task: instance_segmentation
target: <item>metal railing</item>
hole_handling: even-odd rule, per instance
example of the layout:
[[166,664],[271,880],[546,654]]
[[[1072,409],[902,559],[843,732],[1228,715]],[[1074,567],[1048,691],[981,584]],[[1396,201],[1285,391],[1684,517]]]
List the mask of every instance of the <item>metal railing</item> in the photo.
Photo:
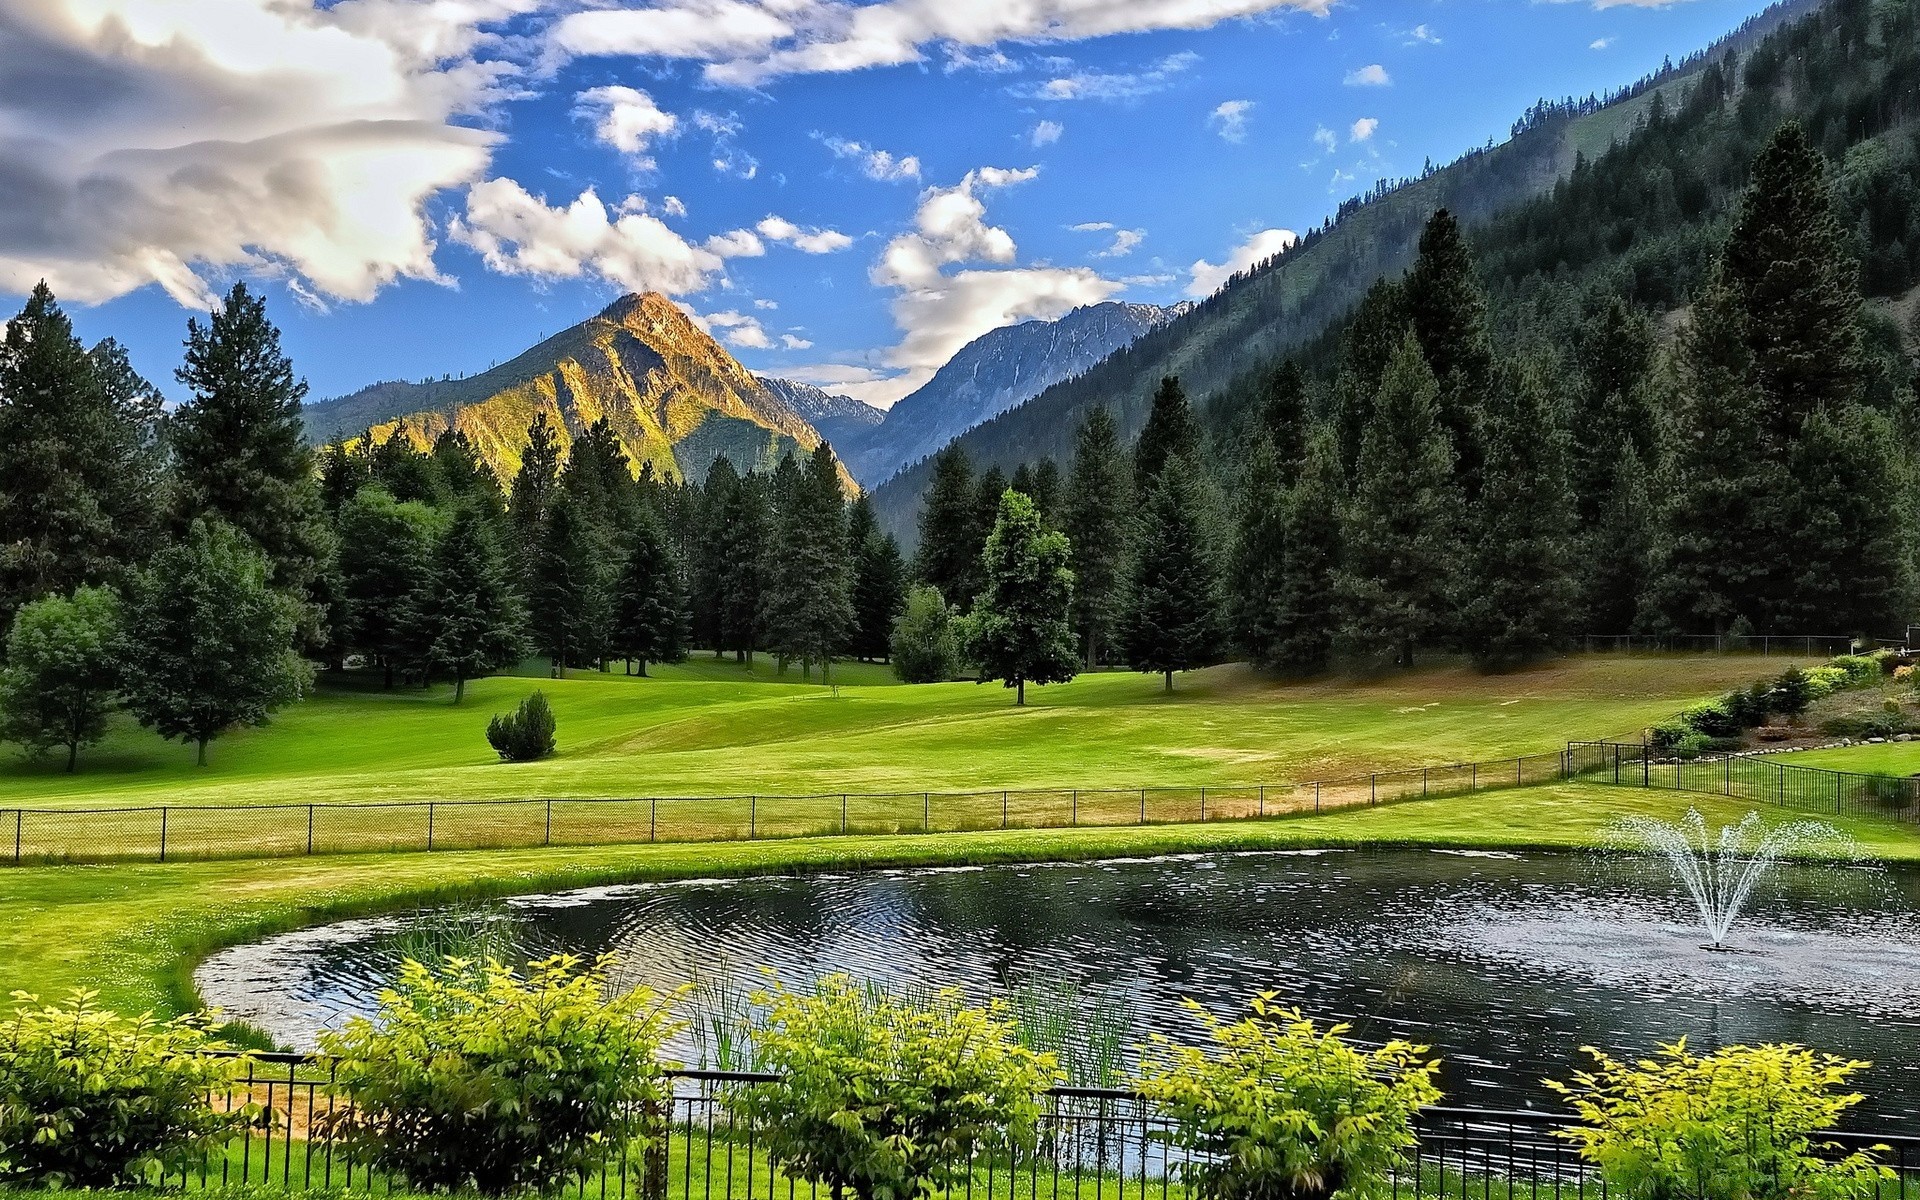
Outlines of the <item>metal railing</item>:
[[1811,813],[1848,817],[1862,817],[1920,823],[1920,778],[1840,771],[1783,762],[1775,755],[1738,753],[1684,758],[1659,756],[1643,743],[1572,742],[1567,749],[1571,774],[1627,786],[1712,794]]
[[1187,787],[1010,789],[963,792],[836,793],[691,797],[578,798],[245,805],[171,805],[89,809],[38,808],[0,809],[0,864],[280,857],[335,853],[519,848],[667,842],[706,842],[830,836],[1145,825],[1255,819],[1523,786],[1566,777],[1568,756],[1558,751],[1483,762],[1397,769],[1305,783]]
[[[1155,1107],[1129,1091],[1062,1087],[1046,1093],[1035,1149],[1010,1156],[1005,1151],[981,1152],[956,1165],[959,1183],[945,1194],[972,1200],[1153,1200],[1186,1195],[1182,1169],[1193,1157],[1171,1141],[1172,1123]],[[643,1149],[617,1148],[602,1168],[565,1189],[571,1196],[652,1200],[820,1200],[826,1189],[791,1175],[767,1153],[763,1132],[726,1105],[727,1091],[774,1077],[740,1072],[670,1071],[673,1096]],[[406,1190],[403,1184],[352,1160],[332,1138],[329,1121],[351,1102],[334,1087],[336,1064],[323,1056],[255,1055],[216,1104],[260,1106],[261,1118],[190,1170],[152,1183],[187,1190],[246,1186],[291,1191],[325,1190],[380,1195]],[[1548,1112],[1439,1107],[1425,1110],[1416,1121],[1417,1146],[1390,1181],[1394,1198],[1444,1200],[1604,1200],[1605,1185],[1563,1133],[1568,1121]],[[1871,1147],[1895,1175],[1880,1190],[1885,1200],[1920,1199],[1920,1138],[1840,1132],[1830,1139],[1847,1149]]]

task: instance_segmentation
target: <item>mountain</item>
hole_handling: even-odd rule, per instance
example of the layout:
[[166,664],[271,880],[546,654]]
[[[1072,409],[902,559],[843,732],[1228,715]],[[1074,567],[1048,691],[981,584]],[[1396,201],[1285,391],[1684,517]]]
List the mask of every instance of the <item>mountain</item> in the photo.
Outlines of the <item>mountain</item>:
[[761,376],[759,381],[818,431],[845,460],[841,447],[861,436],[880,424],[885,415],[881,410],[843,395],[834,394],[801,382]]
[[623,296],[597,315],[547,339],[508,362],[475,376],[420,383],[382,382],[345,397],[308,406],[304,412],[308,435],[316,444],[372,430],[377,439],[400,433],[425,446],[450,426],[461,430],[503,482],[514,478],[533,416],[544,410],[567,445],[572,436],[604,415],[635,463],[650,462],[665,476],[700,478],[722,453],[743,469],[773,466],[784,454],[816,448],[822,435],[775,387],[751,374],[664,295],[648,293]]
[[[1065,468],[1077,429],[1093,406],[1111,410],[1123,436],[1131,439],[1144,422],[1153,389],[1163,375],[1178,375],[1211,428],[1233,423],[1227,414],[1206,412],[1217,393],[1246,394],[1249,380],[1336,326],[1375,282],[1403,271],[1412,260],[1420,230],[1434,210],[1447,207],[1464,225],[1478,229],[1531,201],[1548,199],[1582,165],[1598,160],[1662,110],[1671,112],[1720,59],[1758,46],[1777,30],[1819,7],[1819,0],[1788,0],[1760,14],[1714,45],[1604,100],[1541,104],[1515,124],[1511,137],[1411,180],[1379,184],[1371,193],[1342,203],[1335,218],[1281,254],[1232,279],[1214,295],[1077,375],[957,437],[977,471],[994,464],[1011,473],[1020,463],[1052,456]],[[903,470],[874,491],[874,503],[882,524],[910,545],[931,465],[923,461]],[[1592,239],[1591,229],[1564,227],[1566,237]],[[1631,226],[1615,235],[1633,241]]]
[[907,466],[935,452],[962,433],[1034,397],[1052,385],[1075,376],[1185,311],[1185,304],[1171,308],[1120,302],[1107,302],[1076,309],[1053,321],[1030,321],[996,329],[967,344],[925,384],[887,410],[884,421],[849,444],[833,443],[855,477],[868,487],[878,486]]

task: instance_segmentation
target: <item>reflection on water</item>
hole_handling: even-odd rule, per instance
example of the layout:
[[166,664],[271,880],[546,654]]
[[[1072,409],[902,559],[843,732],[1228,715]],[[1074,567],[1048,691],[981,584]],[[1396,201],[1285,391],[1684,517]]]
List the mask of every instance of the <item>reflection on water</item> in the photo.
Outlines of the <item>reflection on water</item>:
[[[1195,1032],[1183,996],[1232,1015],[1254,991],[1273,990],[1317,1017],[1352,1021],[1357,1037],[1428,1042],[1444,1057],[1443,1082],[1453,1102],[1491,1106],[1553,1106],[1539,1079],[1568,1073],[1583,1043],[1635,1054],[1685,1034],[1697,1048],[1734,1042],[1791,1041],[1876,1062],[1861,1083],[1871,1097],[1858,1122],[1908,1125],[1920,1108],[1920,873],[1780,867],[1731,938],[1735,954],[1701,951],[1692,909],[1660,862],[1606,857],[1396,851],[1214,855],[1078,864],[907,871],[603,888],[505,902],[518,941],[529,954],[617,952],[622,977],[670,986],[690,979],[754,981],[765,966],[793,984],[833,970],[897,984],[956,985],[981,998],[1025,979],[1068,980],[1084,994],[1126,994],[1137,1031]],[[205,999],[294,1046],[310,1046],[316,1029],[370,1009],[395,968],[395,933],[423,916],[346,922],[219,953],[198,972]]]

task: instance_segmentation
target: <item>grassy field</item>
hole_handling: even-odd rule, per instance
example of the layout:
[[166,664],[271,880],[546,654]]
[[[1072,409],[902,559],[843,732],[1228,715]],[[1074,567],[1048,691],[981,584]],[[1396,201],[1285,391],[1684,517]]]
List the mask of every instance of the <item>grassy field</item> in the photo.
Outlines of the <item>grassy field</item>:
[[[641,679],[576,671],[561,682],[510,675],[475,682],[457,709],[446,688],[384,692],[365,679],[329,685],[264,728],[236,731],[214,742],[208,768],[194,768],[192,751],[123,722],[67,776],[58,763],[10,761],[0,767],[0,808],[560,797],[691,796],[1069,787],[1216,786],[1329,779],[1374,769],[1441,764],[1556,750],[1568,740],[1630,736],[1689,702],[1780,669],[1781,661],[1738,656],[1589,655],[1495,677],[1445,665],[1370,679],[1280,683],[1233,665],[1182,676],[1169,697],[1156,676],[1106,672],[1030,691],[1028,708],[1015,709],[1008,691],[992,684],[894,685],[883,667],[853,664],[840,667],[838,691],[806,685],[704,658]],[[560,754],[537,764],[500,764],[484,742],[484,724],[537,686],[547,690],[558,718]]]
[[1920,772],[1920,742],[1890,743],[1876,745],[1859,745],[1843,748],[1804,751],[1781,756],[1776,761],[1786,765],[1810,767],[1869,774],[1910,775]]
[[[1714,821],[1737,820],[1749,806],[1706,796],[1582,784],[1567,784],[1266,821],[1130,828],[771,841],[747,843],[371,855],[235,862],[0,869],[0,982],[52,997],[76,986],[98,989],[106,1002],[126,1010],[177,1008],[192,1002],[188,973],[201,956],[217,948],[333,918],[452,900],[623,881],[707,875],[1025,860],[1066,860],[1198,850],[1377,845],[1574,848],[1608,843],[1611,822],[1628,813],[1676,814],[1693,804]],[[1872,855],[1920,861],[1920,830],[1890,823],[1845,823]]]

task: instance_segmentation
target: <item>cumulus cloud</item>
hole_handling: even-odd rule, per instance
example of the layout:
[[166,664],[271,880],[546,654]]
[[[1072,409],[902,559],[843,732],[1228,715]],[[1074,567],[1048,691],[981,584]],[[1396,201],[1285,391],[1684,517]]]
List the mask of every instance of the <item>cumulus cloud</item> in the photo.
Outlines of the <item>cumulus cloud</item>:
[[724,256],[709,247],[692,245],[632,200],[611,212],[591,188],[563,207],[554,206],[510,179],[495,178],[468,189],[464,214],[450,222],[450,236],[479,253],[490,269],[503,274],[555,280],[598,276],[629,291],[657,291],[677,295],[702,290],[724,269]]
[[1228,20],[1289,8],[1325,16],[1332,0],[993,0],[935,3],[925,0],[890,0],[854,6],[837,0],[659,0],[644,9],[572,12],[555,23],[548,38],[551,59],[612,54],[702,62],[707,83],[753,87],[778,76],[842,72],[925,61],[930,46],[943,49],[950,69],[1004,69],[1004,55],[973,53],[1006,42],[1059,42],[1150,30],[1203,29]]
[[1363,142],[1371,139],[1378,127],[1379,123],[1378,118],[1364,117],[1355,120],[1350,127],[1349,136],[1352,142]]
[[1603,51],[1609,48],[1614,44],[1615,38],[1609,36],[1596,39],[1590,43],[1589,48],[1595,51]]
[[705,249],[720,258],[762,257],[766,252],[765,245],[753,230],[737,229],[711,236],[704,243]]
[[1408,38],[1413,42],[1436,45],[1441,44],[1442,40],[1428,24],[1421,24],[1414,27],[1409,33]]
[[836,230],[815,228],[804,229],[781,217],[769,215],[757,224],[756,229],[761,236],[771,241],[788,244],[806,254],[815,255],[831,253],[848,248],[853,244],[853,238]]
[[654,139],[673,135],[679,125],[675,116],[660,109],[648,93],[627,86],[603,86],[580,93],[576,98],[576,115],[593,122],[598,140],[634,160],[637,165],[649,169],[655,164],[645,153]]
[[1069,227],[1070,231],[1112,233],[1112,239],[1106,248],[1093,252],[1092,258],[1115,258],[1125,256],[1140,245],[1145,236],[1145,230],[1117,228],[1111,221],[1077,223]]
[[838,158],[855,160],[867,178],[879,181],[898,181],[919,180],[922,165],[917,157],[911,155],[897,156],[888,151],[839,137],[814,134]]
[[784,333],[779,336],[783,348],[789,350],[802,350],[811,348],[814,344],[809,340],[791,333]]
[[1185,293],[1191,298],[1203,299],[1213,294],[1235,273],[1244,271],[1292,246],[1299,239],[1292,230],[1275,228],[1260,231],[1233,249],[1224,262],[1216,264],[1202,259],[1193,263],[1189,269],[1190,281]]
[[532,6],[533,0],[347,0],[325,8],[274,0],[10,0],[0,7],[0,184],[0,287],[19,293],[44,276],[68,299],[99,302],[155,282],[182,304],[205,307],[213,298],[206,277],[236,270],[279,277],[314,298],[364,301],[398,278],[441,280],[423,207],[429,196],[483,177],[499,137],[454,119],[486,113],[518,86],[490,26]]
[[758,349],[773,349],[774,343],[758,318],[732,310],[723,311],[705,314],[698,318],[700,322],[709,328],[709,332],[718,330],[720,339],[737,348]]
[[1329,154],[1336,150],[1338,145],[1337,135],[1330,129],[1324,126],[1317,126],[1312,136],[1314,144]]
[[1245,140],[1248,115],[1255,104],[1253,100],[1237,99],[1223,102],[1213,109],[1209,117],[1209,122],[1221,138],[1230,142],[1239,143]]
[[1043,119],[1035,125],[1028,135],[1027,140],[1032,148],[1040,148],[1058,142],[1064,131],[1064,125],[1056,121]]
[[1128,100],[1158,92],[1171,86],[1177,77],[1199,62],[1201,57],[1191,52],[1179,52],[1162,58],[1144,70],[1131,72],[1106,72],[1094,70],[1076,70],[1053,76],[1025,93],[1032,98],[1054,101],[1093,100]]
[[1391,82],[1390,76],[1382,64],[1368,64],[1351,71],[1344,77],[1344,83],[1349,86],[1388,86]]

